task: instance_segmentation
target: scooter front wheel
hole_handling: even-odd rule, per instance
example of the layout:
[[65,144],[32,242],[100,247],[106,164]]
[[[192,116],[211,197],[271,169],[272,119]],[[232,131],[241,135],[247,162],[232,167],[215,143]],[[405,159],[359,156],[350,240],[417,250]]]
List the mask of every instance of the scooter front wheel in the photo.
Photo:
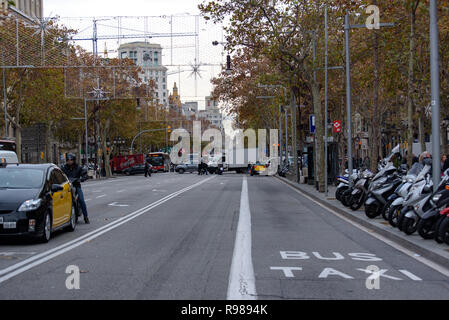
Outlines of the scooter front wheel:
[[397,226],[398,228],[398,222],[400,214],[401,208],[400,206],[392,206],[388,211],[387,215],[388,217],[388,221],[391,226],[396,228]]
[[402,230],[405,234],[410,235],[411,235],[416,232],[417,228],[417,223],[415,219],[407,217],[404,217],[402,225]]
[[364,192],[360,192],[362,193],[356,195],[351,198],[350,204],[350,208],[354,211],[356,211],[361,208],[365,201],[365,196]]
[[438,238],[444,242],[449,245],[449,218],[447,215],[442,221],[439,227],[438,232]]
[[392,204],[394,200],[391,200],[387,202],[383,208],[381,212],[381,214],[384,220],[388,221],[388,211],[389,211]]
[[375,203],[368,205],[365,206],[365,214],[368,218],[373,219],[380,215],[379,208],[379,204]]
[[422,238],[427,240],[430,239],[434,239],[435,235],[435,229],[436,221],[433,217],[428,219],[422,219],[418,222],[417,229],[417,230],[419,234]]

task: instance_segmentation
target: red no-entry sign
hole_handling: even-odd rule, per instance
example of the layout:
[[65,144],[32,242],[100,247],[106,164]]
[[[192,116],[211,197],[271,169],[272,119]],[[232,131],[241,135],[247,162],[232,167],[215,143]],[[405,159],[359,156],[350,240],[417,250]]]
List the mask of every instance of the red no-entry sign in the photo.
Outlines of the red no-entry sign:
[[333,122],[333,132],[336,133],[341,133],[341,120],[337,120]]

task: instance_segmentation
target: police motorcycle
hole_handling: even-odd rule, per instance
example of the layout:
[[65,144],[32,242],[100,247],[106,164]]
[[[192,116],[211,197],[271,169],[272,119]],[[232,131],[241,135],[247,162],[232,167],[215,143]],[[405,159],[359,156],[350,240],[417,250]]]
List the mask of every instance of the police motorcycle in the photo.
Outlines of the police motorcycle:
[[359,174],[359,178],[355,184],[353,190],[349,199],[349,207],[354,211],[358,210],[364,203],[368,192],[369,185],[371,180],[374,175],[370,170],[367,169]]
[[[416,179],[409,193],[405,199],[403,205],[402,209],[400,210],[399,217],[397,217],[397,226],[399,230],[403,231],[404,224],[404,220],[407,214],[410,218],[413,214],[409,211],[413,211],[415,206],[420,204],[419,203],[423,200],[431,196],[432,192],[433,183],[431,177],[432,163],[432,159],[428,158],[423,160],[424,167],[419,174]],[[410,234],[416,232],[416,224],[406,231]]]
[[438,230],[437,225],[439,226],[439,220],[442,220],[440,212],[447,206],[449,205],[449,169],[446,170],[436,191],[429,197],[419,203],[419,205],[415,205],[415,212],[410,212],[409,216],[406,215],[403,222],[404,226],[403,228],[406,234],[410,227],[409,224],[415,224],[417,219],[417,230],[421,237],[425,239],[434,239]]
[[391,195],[402,180],[398,174],[396,173],[397,169],[393,164],[392,159],[395,154],[399,152],[399,144],[392,151],[390,155],[379,163],[379,172],[375,175],[370,184],[368,190],[367,198],[365,202],[365,213],[368,218],[372,219],[379,216],[387,203],[387,198]]

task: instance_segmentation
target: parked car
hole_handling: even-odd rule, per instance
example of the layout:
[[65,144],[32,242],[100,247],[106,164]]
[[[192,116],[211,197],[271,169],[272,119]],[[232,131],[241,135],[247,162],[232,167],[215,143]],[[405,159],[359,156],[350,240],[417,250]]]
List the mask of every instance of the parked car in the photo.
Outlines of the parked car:
[[[123,170],[123,172],[124,174],[130,176],[128,175],[143,174],[145,173],[145,165],[143,164],[138,164]],[[156,171],[154,169],[153,171],[153,166],[151,165],[150,164],[150,169],[152,173]]]
[[66,175],[54,164],[31,165],[27,164],[8,164],[1,158],[0,170],[0,237],[21,236],[31,237],[41,242],[49,242],[52,232],[62,229],[74,231],[76,227],[76,208],[74,191]]
[[175,171],[181,174],[183,174],[186,172],[191,172],[189,173],[198,172],[198,164],[189,163],[187,164],[180,164],[176,166]]

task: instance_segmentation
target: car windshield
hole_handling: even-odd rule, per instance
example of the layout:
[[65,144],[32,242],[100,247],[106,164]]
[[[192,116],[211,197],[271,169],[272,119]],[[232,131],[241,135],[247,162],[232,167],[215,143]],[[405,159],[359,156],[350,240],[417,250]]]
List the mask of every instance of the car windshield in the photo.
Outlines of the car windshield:
[[32,169],[8,168],[2,168],[0,171],[0,188],[17,189],[33,189],[40,188],[43,182],[44,171],[40,170]]

